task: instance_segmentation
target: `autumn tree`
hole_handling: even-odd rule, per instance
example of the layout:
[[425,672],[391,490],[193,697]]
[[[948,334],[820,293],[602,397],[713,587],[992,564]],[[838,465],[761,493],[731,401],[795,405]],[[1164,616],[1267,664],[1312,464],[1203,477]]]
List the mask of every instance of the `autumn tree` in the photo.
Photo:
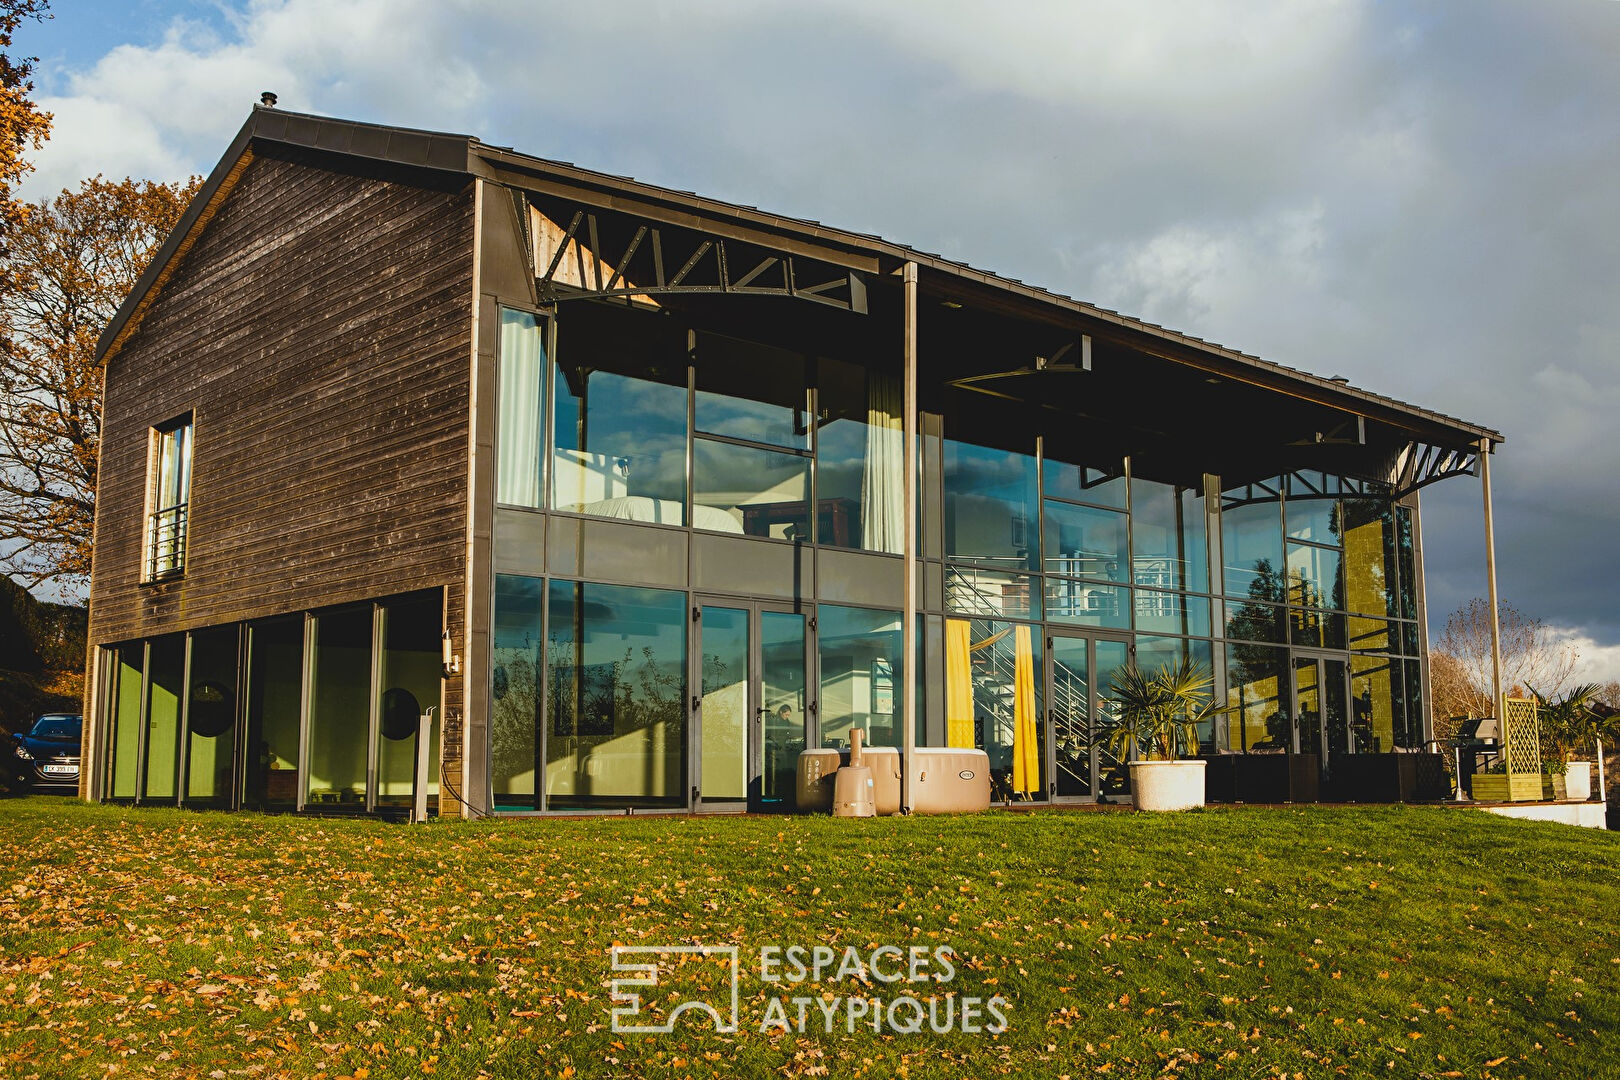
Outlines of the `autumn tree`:
[[15,228],[3,260],[5,283],[0,289],[0,565],[17,580],[31,587],[48,582],[70,591],[80,589],[88,579],[100,430],[102,372],[94,351],[98,337],[188,203],[201,180],[177,183],[125,180],[113,183],[98,176],[48,201],[33,204]]
[[46,17],[47,0],[0,0],[0,241],[7,237],[26,214],[26,208],[13,199],[14,188],[32,168],[25,156],[30,149],[40,149],[50,130],[52,115],[40,111],[30,97],[34,89],[31,77],[36,58],[12,56],[13,34],[25,20],[38,20]]
[[[1449,718],[1459,716],[1490,716],[1496,711],[1492,701],[1492,651],[1489,603],[1478,597],[1451,615],[1430,654],[1431,695],[1437,735],[1449,730]],[[1554,697],[1566,687],[1578,659],[1578,652],[1567,642],[1558,640],[1544,620],[1533,618],[1505,603],[1498,604],[1502,665],[1502,684],[1505,694],[1529,697],[1532,690]]]

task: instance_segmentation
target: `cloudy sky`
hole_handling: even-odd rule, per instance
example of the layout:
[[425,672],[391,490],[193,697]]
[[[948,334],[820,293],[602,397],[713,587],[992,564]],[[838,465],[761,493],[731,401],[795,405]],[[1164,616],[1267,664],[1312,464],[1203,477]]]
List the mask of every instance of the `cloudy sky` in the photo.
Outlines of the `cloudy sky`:
[[[40,56],[40,94],[57,127],[25,192],[36,199],[94,173],[170,179],[210,169],[262,90],[276,90],[285,108],[476,134],[488,142],[886,236],[1294,365],[1494,426],[1509,437],[1495,464],[1501,595],[1580,645],[1590,676],[1620,677],[1620,187],[1620,3],[1613,0],[1454,0],[1450,2],[1106,0],[746,3],[717,0],[596,4],[474,0],[58,0],[55,20],[19,31],[18,46]],[[1485,587],[1479,484],[1462,478],[1428,489],[1423,498],[1432,624]]]

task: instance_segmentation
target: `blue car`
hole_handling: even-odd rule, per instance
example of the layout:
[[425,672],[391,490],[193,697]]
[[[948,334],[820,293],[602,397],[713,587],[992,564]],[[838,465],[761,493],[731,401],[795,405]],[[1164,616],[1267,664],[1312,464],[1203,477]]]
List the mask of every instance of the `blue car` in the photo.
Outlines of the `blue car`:
[[81,756],[82,715],[54,713],[39,716],[26,734],[14,735],[9,751],[10,763],[19,790],[47,791],[73,793],[77,791],[80,776]]

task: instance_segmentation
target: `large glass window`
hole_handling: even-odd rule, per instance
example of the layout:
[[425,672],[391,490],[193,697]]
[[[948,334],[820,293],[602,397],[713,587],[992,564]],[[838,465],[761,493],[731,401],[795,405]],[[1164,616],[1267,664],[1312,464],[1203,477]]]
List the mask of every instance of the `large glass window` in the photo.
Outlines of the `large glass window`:
[[493,799],[498,808],[538,809],[539,736],[542,719],[540,704],[542,623],[544,596],[543,582],[539,579],[499,574],[496,579],[494,601],[494,634],[492,663],[490,752]]
[[[1135,638],[1135,659],[1140,671],[1151,675],[1166,667],[1172,669],[1184,659],[1189,659],[1205,677],[1213,679],[1213,663],[1212,646],[1209,641],[1164,637],[1139,633]],[[1197,725],[1201,753],[1213,752],[1215,744],[1215,721],[1211,716]],[[1206,688],[1206,694],[1212,699],[1214,690],[1212,685]]]
[[438,796],[439,724],[439,701],[442,672],[442,599],[438,593],[414,595],[386,602],[380,613],[384,621],[381,661],[380,698],[378,708],[377,805],[409,806],[414,799],[420,717],[429,707],[435,708],[428,741],[427,790],[431,806]]
[[1046,577],[1045,582],[1046,617],[1052,621],[1075,625],[1122,629],[1129,629],[1131,624],[1131,591],[1124,587],[1057,577]]
[[580,305],[558,323],[552,487],[554,509],[622,519],[679,525],[685,523],[687,416],[687,360],[684,343],[650,314],[597,310],[596,305]]
[[1301,544],[1290,541],[1287,548],[1288,581],[1289,603],[1298,606],[1331,609],[1343,609],[1343,582],[1341,574],[1341,552],[1336,548]]
[[1284,599],[1284,557],[1280,501],[1263,499],[1255,502],[1228,502],[1222,513],[1222,550],[1224,566],[1224,591],[1227,595],[1280,604]]
[[112,705],[112,760],[110,798],[133,799],[137,793],[140,728],[143,693],[144,643],[121,646],[116,650],[116,695]]
[[1008,568],[1036,569],[1037,527],[1037,465],[1034,455],[951,440],[944,440],[944,510],[946,553],[948,557],[989,563]]
[[1405,719],[1402,699],[1403,673],[1401,660],[1378,657],[1357,656],[1352,659],[1351,678],[1351,725],[1352,751],[1356,753],[1388,753],[1397,746],[1405,745]]
[[1284,752],[1292,747],[1292,724],[1290,714],[1290,692],[1291,668],[1287,649],[1249,644],[1233,643],[1226,646],[1227,671],[1228,743],[1231,750],[1250,752]]
[[1395,524],[1391,504],[1378,500],[1346,500],[1343,505],[1344,575],[1346,609],[1353,612],[1394,616],[1399,615],[1395,587],[1398,578]]
[[367,797],[372,671],[373,609],[368,606],[322,614],[315,619],[315,637],[310,674],[311,688],[306,801],[317,808],[364,809]]
[[798,354],[711,334],[697,335],[694,411],[693,525],[697,528],[809,542],[811,416],[806,359]]
[[951,566],[946,568],[946,608],[952,611],[998,618],[1040,619],[1041,613],[1040,578],[1029,575],[964,566]]
[[550,585],[546,660],[550,668],[547,708],[546,775],[547,805],[553,809],[683,805],[686,752],[686,627],[689,619],[685,594],[660,590],[556,581]]
[[179,725],[185,654],[185,636],[180,633],[152,639],[150,648],[147,673],[146,772],[144,798],[148,800],[175,800],[178,791],[177,782]]
[[902,745],[903,644],[901,612],[821,605],[817,613],[817,632],[820,655],[820,719],[822,731],[844,740],[850,727],[861,727],[870,745],[897,746]]
[[1127,506],[1127,484],[1122,460],[1105,467],[1070,463],[1081,455],[1067,452],[1048,443],[1042,469],[1042,490],[1046,496],[1122,509]]
[[1060,502],[1048,499],[1044,507],[1044,559],[1046,572],[1111,581],[1129,581],[1129,567],[1126,513]]
[[185,796],[188,803],[229,804],[233,791],[237,698],[239,630],[236,625],[192,632],[189,684],[186,713],[187,745],[187,776]]
[[541,450],[545,368],[544,323],[532,314],[501,307],[500,312],[498,389],[497,502],[524,507],[541,506]]
[[1197,592],[1208,592],[1208,564],[1205,523],[1205,508],[1201,490],[1134,478],[1131,482],[1131,518],[1133,575],[1136,584],[1149,587]]
[[1042,647],[1044,643],[1038,627],[987,620],[949,618],[945,623],[947,744],[954,747],[976,747],[987,752],[991,771],[993,798],[1001,801],[1045,799],[1044,751],[1045,725]]
[[898,554],[903,548],[904,503],[902,462],[904,455],[902,389],[898,377],[852,364],[824,359],[818,362],[818,406],[820,417],[817,437],[818,543]]
[[1210,634],[1210,601],[1205,597],[1138,588],[1134,593],[1135,626],[1138,631],[1201,636]]
[[296,805],[299,758],[305,620],[301,615],[250,623],[247,716],[247,771],[244,788],[244,805],[257,809],[285,809]]

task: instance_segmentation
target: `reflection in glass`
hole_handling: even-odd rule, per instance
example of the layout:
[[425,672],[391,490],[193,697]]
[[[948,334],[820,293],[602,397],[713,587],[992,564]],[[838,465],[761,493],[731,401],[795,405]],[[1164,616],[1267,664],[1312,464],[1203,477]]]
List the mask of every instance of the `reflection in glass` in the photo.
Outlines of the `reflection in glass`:
[[497,452],[496,486],[498,503],[526,507],[540,507],[540,487],[543,392],[546,362],[541,321],[531,314],[501,307],[499,338]]
[[742,801],[748,798],[749,612],[745,609],[705,606],[701,610],[700,634],[701,700],[701,763],[700,798],[709,802]]
[[1280,503],[1272,501],[1226,507],[1222,513],[1222,550],[1224,566],[1224,592],[1230,596],[1243,596],[1271,602],[1283,602],[1283,543],[1281,530]]
[[113,749],[111,798],[133,799],[137,792],[140,721],[143,693],[144,643],[119,647],[116,651],[117,681],[112,716],[113,735],[111,740]]
[[1350,616],[1347,620],[1347,647],[1353,652],[1383,652],[1398,651],[1398,637],[1390,631],[1396,625],[1381,619],[1372,619]]
[[698,333],[695,357],[696,378],[695,423],[698,431],[788,448],[809,449],[810,445],[806,367],[804,356],[791,352],[710,333]]
[[1423,748],[1430,735],[1427,722],[1428,714],[1424,704],[1420,661],[1413,659],[1404,661],[1405,681],[1403,700],[1404,704],[1405,732],[1404,740],[1397,743],[1409,749]]
[[1399,589],[1400,597],[1399,616],[1404,619],[1416,619],[1415,567],[1413,522],[1410,508],[1398,505],[1395,509],[1399,573]]
[[1055,785],[1057,797],[1086,797],[1093,792],[1092,684],[1090,670],[1089,645],[1087,639],[1055,635],[1051,639],[1051,696],[1048,710],[1056,759]]
[[[1141,671],[1151,675],[1166,667],[1173,668],[1186,657],[1199,667],[1205,677],[1212,677],[1214,667],[1211,642],[1140,634],[1135,637],[1136,661]],[[1214,720],[1212,716],[1198,724],[1200,753],[1209,753],[1214,751]],[[1212,686],[1205,691],[1212,694]]]
[[694,441],[694,498],[693,523],[695,528],[809,542],[808,504],[810,485],[810,458],[803,456],[699,438]]
[[1290,620],[1290,639],[1293,644],[1317,648],[1336,649],[1346,649],[1346,618],[1343,614],[1307,609],[1290,608],[1289,612]]
[[1319,661],[1314,658],[1295,656],[1294,661],[1294,695],[1297,723],[1296,738],[1299,752],[1321,756],[1323,752],[1325,729],[1323,685]]
[[494,593],[494,629],[492,649],[490,760],[492,791],[496,808],[539,809],[537,778],[539,767],[540,684],[543,601],[543,583],[540,579],[497,574]]
[[1289,655],[1286,649],[1259,645],[1235,643],[1226,645],[1229,749],[1245,752],[1282,752],[1292,747],[1292,728],[1288,692],[1290,674]]
[[1205,523],[1205,508],[1201,490],[1133,478],[1131,482],[1131,524],[1134,582],[1139,585],[1197,592],[1208,591],[1208,564]]
[[1394,519],[1389,503],[1377,500],[1345,500],[1344,505],[1344,562],[1345,608],[1353,612],[1394,617],[1398,612],[1398,601],[1395,589],[1398,574]]
[[808,689],[806,677],[806,617],[800,613],[763,611],[761,615],[761,691],[765,715],[762,754],[761,801],[768,806],[791,807],[795,801],[798,756],[806,749],[806,726],[808,703]]
[[983,748],[989,757],[993,800],[1044,800],[1045,794],[1043,754],[1044,740],[1043,680],[1035,674],[1042,670],[1041,637],[1030,627],[985,619],[946,619],[946,713],[948,746]]
[[[554,413],[553,508],[626,520],[683,524],[686,489],[687,375],[685,349],[648,328],[641,313],[576,313],[558,323],[560,361],[555,367]],[[601,323],[615,314],[625,322]]]
[[819,362],[819,408],[821,417],[817,437],[818,543],[898,554],[902,551],[904,511],[902,460],[904,455],[901,386],[897,377],[851,364],[824,359]]
[[373,612],[370,606],[318,615],[315,622],[315,645],[312,653],[307,801],[318,806],[363,809],[366,803],[370,729]]
[[948,610],[991,617],[1040,618],[1041,601],[1036,578],[1026,575],[962,566],[947,566],[946,571],[946,606]]
[[296,804],[301,712],[304,644],[304,620],[300,615],[249,623],[249,663],[247,717],[247,773],[244,790],[244,804],[253,809],[289,808]]
[[1097,790],[1100,798],[1116,798],[1129,795],[1131,790],[1128,757],[1115,751],[1109,744],[1109,733],[1118,721],[1117,708],[1110,703],[1115,676],[1128,667],[1131,657],[1130,645],[1119,641],[1097,640],[1094,647],[1095,675],[1098,686],[1097,724],[1094,728],[1094,750],[1097,762]]
[[148,800],[174,800],[177,794],[179,720],[185,655],[185,635],[174,634],[152,639],[148,660],[148,672],[146,767],[144,798]]
[[1209,600],[1203,597],[1138,588],[1134,594],[1135,626],[1138,631],[1203,636],[1210,634],[1211,609]]
[[901,613],[821,604],[817,612],[817,637],[820,659],[820,684],[819,707],[823,737],[845,742],[850,726],[862,727],[869,745],[896,746],[902,745],[902,687],[903,667]]
[[1228,601],[1225,637],[1257,642],[1286,643],[1287,637],[1284,608],[1250,601],[1240,603]]
[[206,803],[228,805],[232,796],[235,758],[239,632],[236,625],[193,632],[191,636],[191,657],[187,703],[186,801],[191,804]]
[[428,739],[427,795],[430,810],[435,808],[438,795],[439,704],[442,657],[442,600],[436,592],[391,600],[383,606],[383,638],[377,770],[377,805],[410,805],[414,799],[420,716],[430,707],[435,707]]
[[1044,507],[1044,562],[1046,572],[1120,582],[1128,581],[1127,515],[1123,513],[1047,500]]
[[1036,458],[1030,454],[990,448],[953,440],[944,440],[944,507],[946,554],[950,557],[999,564],[1008,569],[1034,569],[1037,543]]
[[1288,547],[1288,601],[1291,605],[1339,610],[1343,608],[1343,581],[1341,575],[1341,557],[1338,549],[1306,545],[1289,542]]
[[1045,581],[1047,617],[1051,621],[1077,625],[1129,630],[1131,614],[1131,591],[1121,586],[1106,585],[1049,576]]
[[1066,452],[1048,445],[1042,469],[1042,487],[1045,495],[1097,505],[1124,509],[1126,505],[1126,481],[1122,461],[1103,467],[1074,464],[1065,461]]
[[652,589],[555,581],[550,584],[547,654],[550,676],[547,697],[546,784],[548,809],[683,806],[686,747],[686,599],[683,593]]
[[1290,539],[1337,546],[1340,540],[1339,503],[1334,498],[1290,498],[1286,504],[1287,534]]
[[1353,753],[1385,753],[1405,743],[1404,719],[1401,699],[1402,689],[1402,660],[1359,656],[1352,659],[1351,713],[1351,732]]

